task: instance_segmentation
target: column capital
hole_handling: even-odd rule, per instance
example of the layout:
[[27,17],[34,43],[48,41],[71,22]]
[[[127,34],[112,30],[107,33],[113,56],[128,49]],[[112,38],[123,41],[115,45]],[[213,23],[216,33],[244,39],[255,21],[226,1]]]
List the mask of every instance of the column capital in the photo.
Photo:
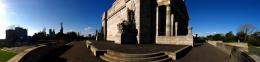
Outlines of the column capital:
[[170,0],[157,0],[157,2],[158,6],[167,5],[168,5],[170,4]]

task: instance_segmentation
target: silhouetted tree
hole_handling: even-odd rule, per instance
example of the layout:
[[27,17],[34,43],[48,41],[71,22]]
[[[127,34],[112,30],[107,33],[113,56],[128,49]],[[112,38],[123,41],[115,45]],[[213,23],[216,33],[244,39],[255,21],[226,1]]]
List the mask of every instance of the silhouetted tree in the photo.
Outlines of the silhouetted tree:
[[240,27],[238,28],[238,32],[237,35],[240,41],[247,41],[247,36],[252,34],[257,30],[255,26],[251,24],[244,24],[240,25]]
[[215,34],[213,35],[209,35],[207,36],[207,40],[211,40],[222,41],[224,38],[225,37],[221,34]]
[[248,37],[247,42],[252,45],[256,46],[260,46],[260,32],[255,32],[255,33],[249,36]]
[[247,40],[249,44],[256,46],[260,46],[260,39],[257,37],[252,35],[247,37],[249,38]]
[[193,37],[194,43],[202,43],[206,42],[206,37],[198,37],[198,34],[195,34],[197,35]]
[[88,34],[88,37],[87,35],[86,39],[91,40],[95,40],[96,35]]
[[251,35],[254,36],[258,38],[260,38],[260,31],[259,32],[255,32],[255,33]]
[[0,40],[0,48],[4,47],[5,45],[3,40]]
[[245,41],[246,33],[242,32],[238,32],[237,35],[238,40],[244,42]]
[[236,42],[237,41],[236,37],[232,32],[231,30],[230,32],[226,33],[225,37],[224,42]]
[[46,32],[37,32],[39,33],[35,33],[32,38],[35,40],[46,40],[47,39],[47,35]]
[[78,39],[78,36],[76,32],[69,32],[64,36],[66,36],[66,40],[74,40]]

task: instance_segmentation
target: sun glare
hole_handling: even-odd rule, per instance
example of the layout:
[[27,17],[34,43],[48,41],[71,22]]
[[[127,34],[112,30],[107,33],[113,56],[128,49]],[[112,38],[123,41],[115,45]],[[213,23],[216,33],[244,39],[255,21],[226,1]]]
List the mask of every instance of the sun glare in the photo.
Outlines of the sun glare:
[[5,24],[6,20],[5,21],[6,15],[6,5],[1,1],[3,0],[0,0],[0,39],[6,38],[5,37],[5,28],[6,28]]
[[6,5],[1,1],[3,0],[0,0],[0,14],[3,15],[6,13]]

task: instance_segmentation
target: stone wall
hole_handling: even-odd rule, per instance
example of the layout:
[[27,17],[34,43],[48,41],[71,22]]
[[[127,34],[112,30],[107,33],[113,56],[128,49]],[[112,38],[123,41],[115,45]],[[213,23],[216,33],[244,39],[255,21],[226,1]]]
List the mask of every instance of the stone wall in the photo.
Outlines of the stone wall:
[[[118,28],[118,24],[125,20],[128,20],[128,9],[134,10],[135,12],[135,18],[136,28],[138,31],[137,39],[139,42],[139,38],[140,32],[139,34],[140,28],[139,29],[140,25],[140,0],[136,0],[133,2],[130,0],[116,0],[112,6],[107,12],[107,40],[110,41],[115,41],[115,43],[120,44],[121,44],[121,33],[120,33]],[[103,17],[104,19],[104,14]]]
[[207,44],[208,43],[214,46],[217,46],[217,43],[223,43],[223,41],[217,41],[207,40]]
[[[115,0],[115,1],[109,10],[104,13],[106,14],[103,14],[102,20],[107,20],[106,33],[105,36],[108,41],[115,41],[115,43],[119,44],[123,43],[121,41],[121,35],[123,35],[119,32],[118,25],[118,24],[125,20],[128,20],[128,9],[134,11],[135,13],[134,15],[137,32],[138,32],[136,37],[139,44],[151,43],[164,44],[169,44],[188,45],[193,45],[193,38],[191,34],[189,32],[188,36],[176,36],[178,37],[172,36],[156,36],[156,13],[157,1],[155,0]],[[186,26],[185,24],[184,28],[186,32],[187,27]],[[102,26],[105,24],[103,21]],[[183,30],[182,29],[178,29],[181,30]],[[187,20],[182,20],[185,21]],[[107,19],[104,19],[105,18]]]
[[190,26],[188,29],[188,34],[185,36],[156,36],[156,44],[168,44],[183,45],[192,45],[193,47],[193,42],[192,29]]
[[[217,43],[216,47],[220,48],[221,50],[228,54],[232,54],[230,53],[232,50],[232,48],[238,48],[241,50],[239,51],[245,52],[249,52],[248,49],[248,45],[244,43]],[[243,45],[243,46],[242,47],[242,45]]]
[[193,37],[191,36],[157,36],[156,39],[156,44],[169,44],[182,45],[193,45]]
[[122,8],[120,11],[113,16],[108,19],[107,24],[107,40],[114,41],[120,41],[116,38],[120,38],[122,36],[117,35],[121,33],[119,33],[118,24],[120,23],[124,20],[127,20],[127,9],[126,8]]

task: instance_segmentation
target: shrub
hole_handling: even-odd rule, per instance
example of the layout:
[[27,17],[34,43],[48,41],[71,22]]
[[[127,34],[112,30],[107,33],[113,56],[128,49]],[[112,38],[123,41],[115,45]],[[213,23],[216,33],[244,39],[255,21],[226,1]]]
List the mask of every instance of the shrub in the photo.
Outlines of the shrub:
[[248,37],[248,40],[247,40],[249,44],[256,46],[260,46],[260,39],[256,37],[252,36]]

